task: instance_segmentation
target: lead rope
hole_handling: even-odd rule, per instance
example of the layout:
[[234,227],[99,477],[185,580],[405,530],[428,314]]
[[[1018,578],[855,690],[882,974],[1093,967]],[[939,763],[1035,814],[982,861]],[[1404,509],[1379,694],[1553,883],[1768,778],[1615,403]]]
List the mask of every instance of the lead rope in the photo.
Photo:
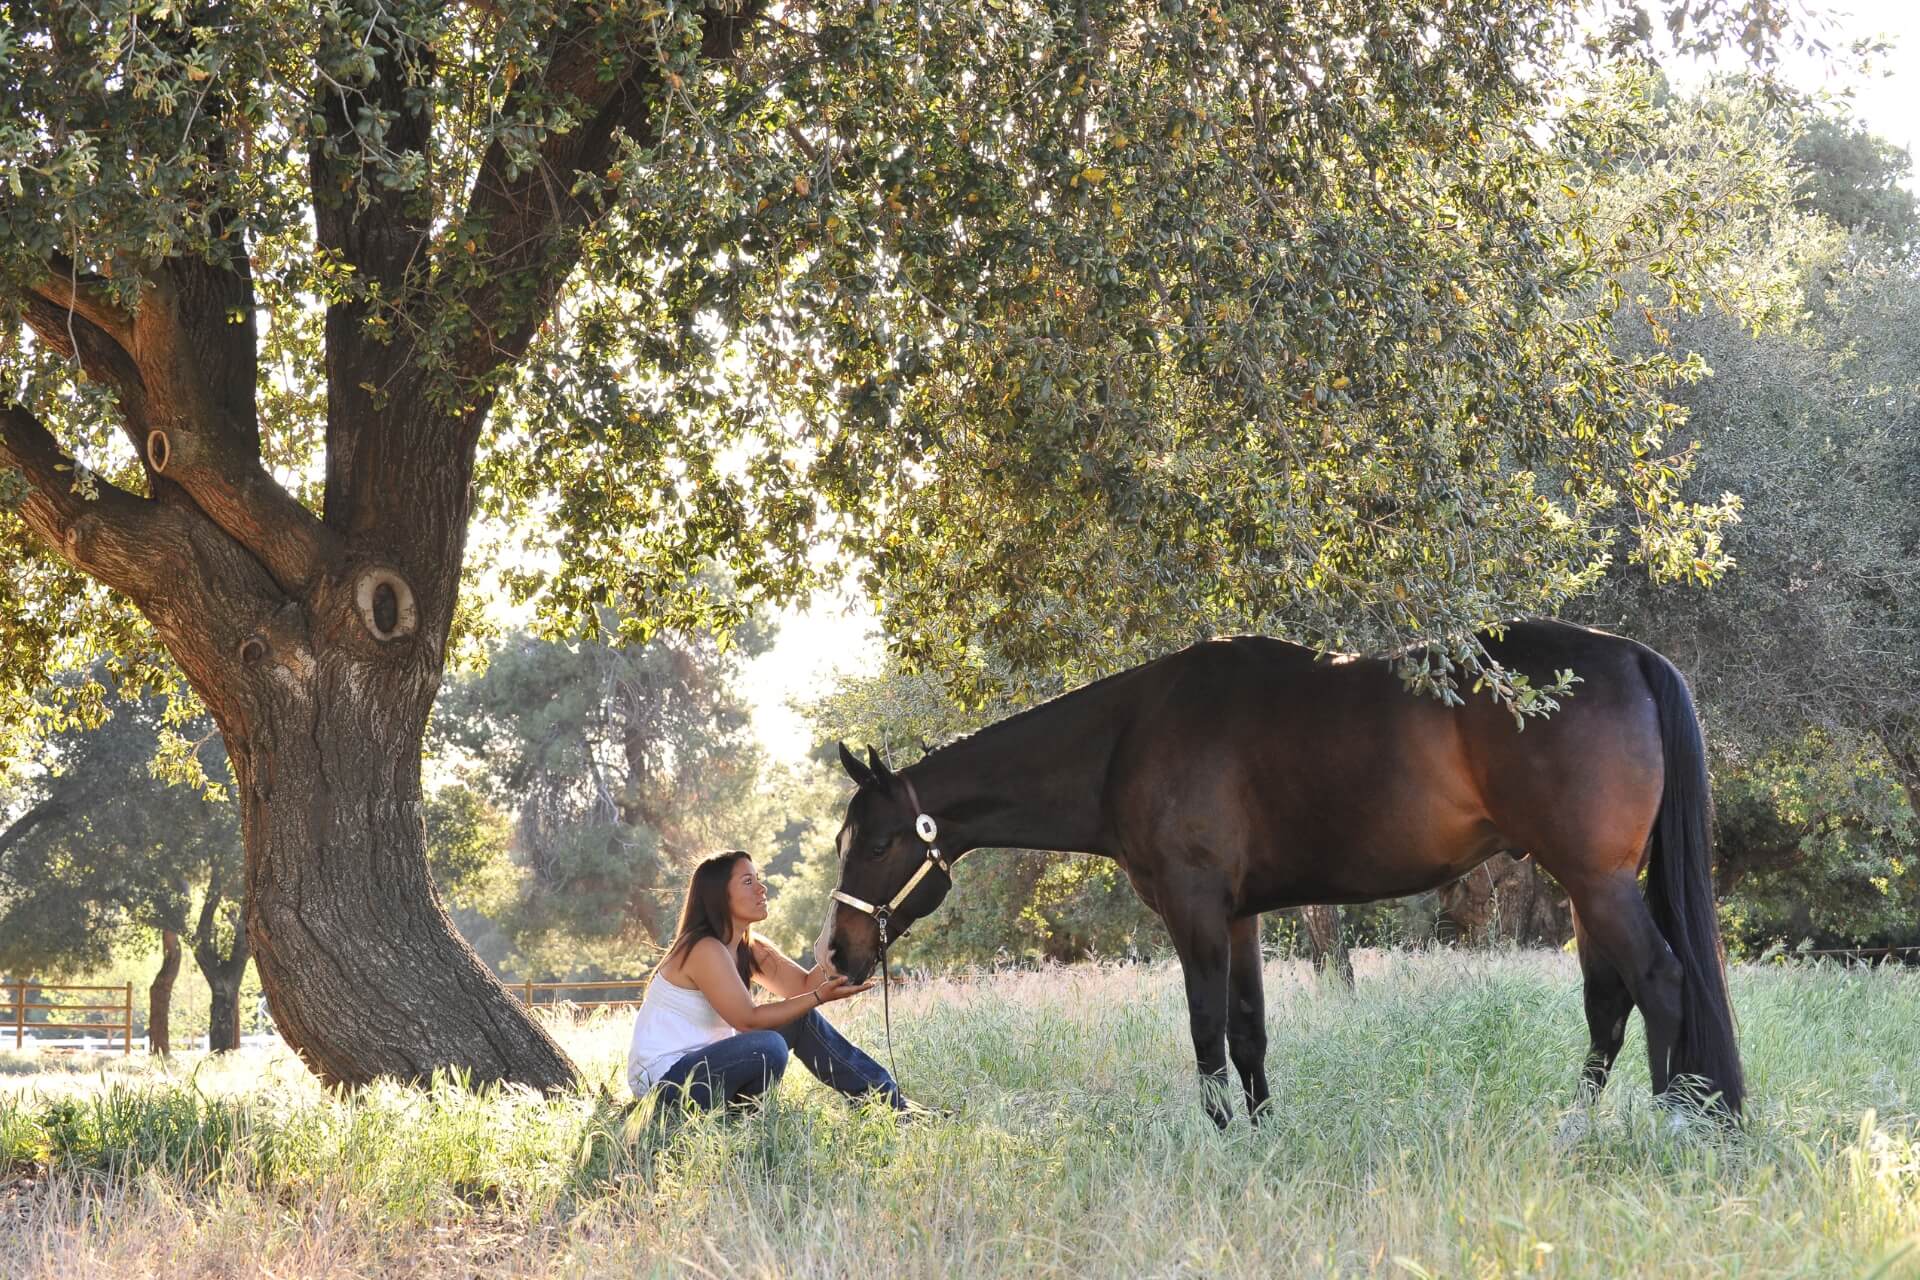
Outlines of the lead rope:
[[890,981],[888,955],[889,935],[887,914],[876,914],[876,922],[878,927],[883,993],[883,1012],[889,1064],[896,1090],[901,1097],[905,1097],[895,1059],[891,1031],[890,1006]]

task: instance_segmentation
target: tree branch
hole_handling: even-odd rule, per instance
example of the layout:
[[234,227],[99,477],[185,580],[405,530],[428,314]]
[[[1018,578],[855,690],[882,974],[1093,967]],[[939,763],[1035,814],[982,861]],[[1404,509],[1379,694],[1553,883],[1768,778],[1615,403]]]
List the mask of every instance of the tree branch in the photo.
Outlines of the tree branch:
[[251,272],[243,251],[226,265],[185,258],[169,260],[155,276],[134,318],[134,356],[148,385],[150,429],[163,433],[142,441],[148,467],[178,486],[204,514],[259,561],[283,592],[297,597],[340,552],[339,540],[266,471],[262,464],[256,405],[257,341]]
[[86,376],[113,389],[120,403],[123,429],[137,454],[143,454],[149,429],[147,388],[129,348],[85,316],[36,293],[23,298],[25,322],[38,341],[79,367]]
[[218,909],[223,900],[223,878],[216,861],[197,922],[194,937],[194,955],[197,963],[207,978],[219,977],[231,981],[239,976],[251,954],[244,920],[237,922],[229,954],[223,957],[219,952],[215,930]]
[[[390,457],[372,461],[370,445],[393,433],[387,423],[417,418],[418,377],[409,368],[415,352],[390,322],[396,314],[422,324],[433,201],[429,189],[405,190],[373,180],[362,166],[392,171],[401,156],[430,154],[433,114],[429,96],[410,90],[418,71],[430,65],[430,52],[397,25],[397,14],[379,10],[359,15],[353,29],[342,28],[320,52],[315,97],[324,126],[309,144],[308,165],[318,243],[353,269],[354,297],[329,302],[325,324],[327,423],[326,525],[337,530],[360,531],[357,507],[364,481],[398,490]],[[373,76],[355,80],[349,71],[363,51],[373,57]],[[377,143],[365,139],[355,126],[372,118],[385,124]],[[383,154],[368,158],[372,146]]]
[[212,871],[207,892],[199,914],[194,935],[194,951],[196,960],[204,972],[210,976],[217,971],[220,957],[214,947],[214,925],[218,906],[221,899],[221,875],[217,864]]
[[39,826],[58,820],[66,816],[67,806],[58,800],[45,800],[36,805],[0,832],[0,856],[18,840],[23,839]]
[[78,271],[76,264],[65,255],[55,253],[49,258],[47,276],[31,285],[34,295],[50,305],[87,321],[124,350],[132,347],[133,317],[99,291],[105,277]]
[[39,420],[22,407],[0,407],[0,472],[17,471],[29,488],[17,512],[32,531],[77,567],[138,602],[146,596],[155,572],[151,544],[162,518],[154,504],[133,495],[88,472],[64,452]]
[[152,624],[192,686],[217,717],[237,715],[235,699],[246,692],[232,680],[237,665],[244,664],[243,644],[262,624],[290,606],[286,594],[271,580],[261,562],[191,504],[171,504],[137,497],[84,470],[65,454],[42,424],[26,408],[0,406],[0,482],[17,472],[26,483],[26,494],[14,509],[31,532],[71,564],[131,600]]
[[[592,16],[580,5],[556,31],[554,52],[540,81],[516,92],[509,114],[529,100],[570,99],[582,124],[568,133],[551,136],[541,146],[538,165],[519,172],[504,142],[490,146],[474,183],[464,221],[491,255],[487,282],[468,288],[458,302],[473,317],[474,333],[458,353],[457,368],[462,376],[479,381],[522,355],[578,257],[577,242],[565,233],[590,225],[605,211],[600,197],[573,195],[576,174],[606,179],[621,135],[647,146],[659,140],[655,106],[663,86],[661,69],[649,62],[637,63],[618,75],[606,75],[603,50],[591,37]],[[702,58],[715,64],[733,58],[766,6],[764,0],[748,0],[741,4],[709,4],[702,12]],[[532,279],[536,286],[522,296],[496,282],[518,276]]]
[[25,318],[35,337],[117,393],[124,433],[148,469],[150,490],[160,501],[187,499],[260,561],[282,590],[296,595],[338,551],[338,540],[267,473],[261,463],[253,396],[256,359],[250,277],[200,262],[172,261],[158,269],[131,323],[129,347],[88,318],[35,294],[25,299]]

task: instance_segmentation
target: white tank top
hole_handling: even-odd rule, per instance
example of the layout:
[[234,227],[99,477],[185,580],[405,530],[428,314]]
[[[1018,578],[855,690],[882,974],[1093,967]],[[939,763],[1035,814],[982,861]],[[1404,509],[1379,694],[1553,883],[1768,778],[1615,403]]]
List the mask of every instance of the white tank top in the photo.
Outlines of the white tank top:
[[635,1096],[644,1094],[680,1057],[737,1033],[698,990],[681,988],[657,974],[648,984],[635,1020],[629,1052],[628,1081]]

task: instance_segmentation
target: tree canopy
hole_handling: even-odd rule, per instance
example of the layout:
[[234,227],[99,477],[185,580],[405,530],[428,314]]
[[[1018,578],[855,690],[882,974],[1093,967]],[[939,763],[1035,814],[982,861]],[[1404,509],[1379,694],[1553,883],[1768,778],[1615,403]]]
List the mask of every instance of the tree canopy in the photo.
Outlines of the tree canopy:
[[[166,335],[178,361],[224,352],[226,388],[249,426],[231,459],[172,440],[169,479],[286,579],[333,529],[394,457],[356,448],[356,422],[411,396],[475,427],[496,395],[508,398],[480,446],[478,501],[553,554],[511,567],[510,582],[577,626],[618,598],[637,629],[728,615],[694,578],[705,556],[726,557],[751,593],[803,584],[808,541],[829,534],[866,566],[903,653],[939,661],[982,634],[1034,667],[1150,633],[1169,614],[1215,630],[1273,625],[1338,648],[1462,634],[1513,610],[1549,611],[1590,581],[1602,540],[1592,509],[1632,501],[1641,551],[1669,570],[1716,573],[1708,519],[1671,501],[1663,397],[1674,363],[1607,344],[1623,269],[1659,257],[1683,293],[1686,243],[1742,195],[1679,180],[1635,209],[1604,209],[1583,190],[1638,126],[1618,110],[1583,111],[1578,36],[1597,52],[1634,48],[1648,13],[1623,5],[1611,30],[1547,0],[1457,0],[1411,13],[1362,4],[1005,3],[694,6],[186,5],[122,2],[98,8],[11,6],[0,76],[22,113],[0,136],[0,245],[17,336],[5,355],[9,391],[52,435],[16,423],[9,489],[73,465],[81,498],[114,482],[138,493],[164,396],[133,326],[207,302],[209,332]],[[9,686],[15,711],[72,646],[151,654],[138,625],[10,523]],[[1668,6],[1689,47],[1731,39],[1763,52],[1783,27],[1771,6]],[[1092,561],[1110,565],[1111,594],[1090,599],[1073,576]],[[190,265],[223,300],[159,278]],[[250,546],[285,523],[281,553]]]

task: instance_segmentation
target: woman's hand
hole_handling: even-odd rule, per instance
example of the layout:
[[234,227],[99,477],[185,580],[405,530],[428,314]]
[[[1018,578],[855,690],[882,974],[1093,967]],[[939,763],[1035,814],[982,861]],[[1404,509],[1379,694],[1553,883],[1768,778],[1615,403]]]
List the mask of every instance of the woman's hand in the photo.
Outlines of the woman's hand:
[[843,975],[833,972],[820,985],[814,988],[814,993],[818,1002],[822,1004],[851,997],[869,989],[875,984],[872,980],[856,985]]

